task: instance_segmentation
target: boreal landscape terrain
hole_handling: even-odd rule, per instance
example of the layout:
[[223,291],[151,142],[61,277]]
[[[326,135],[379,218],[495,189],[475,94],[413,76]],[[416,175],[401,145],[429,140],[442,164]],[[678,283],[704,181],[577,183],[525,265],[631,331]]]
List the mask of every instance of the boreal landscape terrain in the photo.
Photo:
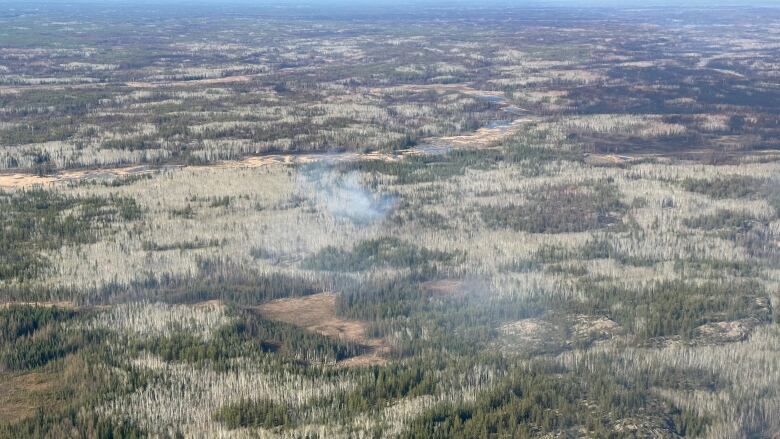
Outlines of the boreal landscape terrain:
[[598,7],[453,4],[337,4],[21,2],[0,3],[0,438],[647,438],[780,438],[780,290],[780,8],[751,6]]

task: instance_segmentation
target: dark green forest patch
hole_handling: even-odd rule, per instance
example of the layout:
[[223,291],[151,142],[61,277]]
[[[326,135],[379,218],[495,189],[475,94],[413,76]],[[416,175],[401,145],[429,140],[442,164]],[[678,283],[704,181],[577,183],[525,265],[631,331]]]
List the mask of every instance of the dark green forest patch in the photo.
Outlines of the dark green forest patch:
[[555,186],[528,194],[528,201],[523,204],[500,206],[486,206],[481,208],[481,215],[487,225],[494,228],[505,228],[532,233],[570,233],[598,229],[618,223],[626,209],[620,198],[617,188],[612,183],[600,182],[587,187],[580,187],[568,185]]

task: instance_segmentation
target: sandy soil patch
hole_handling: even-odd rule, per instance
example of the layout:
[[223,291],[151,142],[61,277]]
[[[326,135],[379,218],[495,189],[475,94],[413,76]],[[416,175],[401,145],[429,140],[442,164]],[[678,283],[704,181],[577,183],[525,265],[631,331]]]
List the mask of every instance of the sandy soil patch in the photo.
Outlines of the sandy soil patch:
[[15,174],[8,174],[0,175],[0,187],[7,188],[18,188],[29,187],[38,185],[43,186],[50,185],[58,181],[58,178],[53,176],[40,176],[32,174],[24,174],[19,173]]
[[329,337],[361,344],[369,348],[368,353],[341,361],[338,365],[347,367],[377,364],[382,364],[386,362],[385,354],[389,353],[389,348],[383,339],[369,338],[365,335],[369,324],[363,321],[346,319],[336,315],[336,293],[322,293],[305,297],[274,300],[257,307],[262,316],[271,320],[286,322]]
[[154,171],[145,166],[132,166],[128,167],[82,170],[67,170],[49,175],[39,175],[27,173],[0,174],[0,188],[16,189],[37,186],[47,186],[74,181],[93,179],[109,179],[119,177],[149,173]]
[[509,125],[492,128],[484,127],[472,133],[462,135],[446,137],[442,137],[428,140],[434,145],[445,144],[456,148],[475,147],[480,148],[494,146],[501,141],[518,132],[523,125],[534,120],[527,118],[513,120]]

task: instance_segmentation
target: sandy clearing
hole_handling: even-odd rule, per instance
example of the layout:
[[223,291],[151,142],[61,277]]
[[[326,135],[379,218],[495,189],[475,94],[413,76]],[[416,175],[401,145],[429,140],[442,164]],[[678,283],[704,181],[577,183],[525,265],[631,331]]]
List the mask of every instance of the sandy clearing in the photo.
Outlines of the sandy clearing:
[[272,320],[281,321],[303,327],[309,330],[334,338],[358,342],[366,341],[365,331],[368,326],[366,322],[344,319],[337,316],[335,310],[337,295],[333,293],[322,293],[304,297],[279,299],[258,306],[261,315]]
[[429,140],[435,145],[442,144],[450,145],[454,148],[459,148],[472,147],[481,148],[493,146],[505,139],[517,133],[523,125],[535,121],[529,117],[515,120],[508,125],[492,128],[483,127],[472,133],[462,135],[438,138]]
[[341,361],[338,365],[344,367],[352,367],[387,363],[385,355],[389,353],[390,348],[383,339],[367,338],[368,322],[343,318],[336,315],[336,301],[337,295],[333,293],[323,293],[297,298],[278,299],[258,306],[257,308],[262,316],[271,320],[286,322],[329,337],[361,344],[369,348],[368,353]]
[[28,173],[16,173],[0,174],[0,188],[16,189],[37,186],[48,186],[56,184],[82,180],[106,178],[112,178],[149,173],[154,171],[146,166],[127,166],[129,167],[107,168],[84,170],[65,170],[55,174],[45,175],[40,175]]
[[25,174],[17,173],[15,174],[0,174],[0,187],[5,188],[21,188],[34,186],[38,185],[43,186],[50,185],[60,180],[54,176],[42,176],[31,174]]

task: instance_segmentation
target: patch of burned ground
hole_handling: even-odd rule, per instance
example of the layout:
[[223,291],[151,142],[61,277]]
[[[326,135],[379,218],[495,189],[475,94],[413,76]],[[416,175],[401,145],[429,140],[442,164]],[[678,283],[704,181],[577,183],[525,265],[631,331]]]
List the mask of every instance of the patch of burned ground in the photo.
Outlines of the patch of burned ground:
[[304,297],[280,299],[260,305],[257,308],[262,316],[268,319],[288,323],[336,339],[358,343],[368,348],[368,352],[339,362],[338,366],[349,367],[382,364],[387,362],[386,356],[391,349],[384,340],[367,337],[368,322],[343,318],[336,314],[336,303],[337,295],[333,293],[322,293]]

